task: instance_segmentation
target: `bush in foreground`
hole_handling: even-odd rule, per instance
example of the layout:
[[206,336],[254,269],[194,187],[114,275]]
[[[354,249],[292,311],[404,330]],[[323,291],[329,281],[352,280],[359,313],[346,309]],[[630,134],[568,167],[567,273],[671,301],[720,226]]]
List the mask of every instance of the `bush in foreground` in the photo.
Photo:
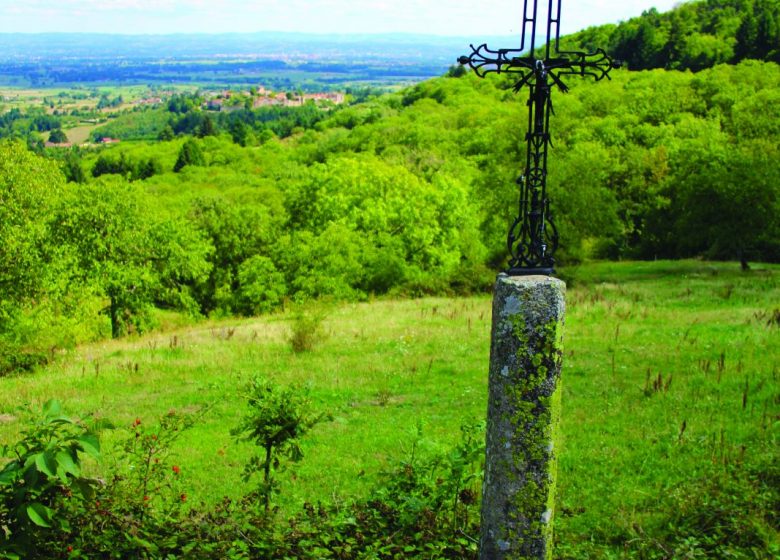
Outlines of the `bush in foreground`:
[[[481,477],[482,439],[480,426],[464,427],[462,441],[448,453],[422,458],[416,442],[408,458],[390,472],[368,498],[350,503],[304,505],[301,512],[282,521],[278,513],[268,507],[271,481],[266,477],[261,485],[265,492],[253,492],[238,501],[226,499],[215,507],[187,503],[186,466],[171,463],[168,452],[171,443],[194,422],[193,417],[170,412],[153,425],[137,419],[127,429],[116,470],[107,481],[83,478],[81,461],[84,454],[97,458],[99,446],[95,433],[61,415],[59,403],[51,401],[16,445],[2,449],[14,457],[0,472],[0,558],[5,560],[67,558],[257,558],[278,559],[453,558],[462,559],[477,558],[478,482]],[[254,384],[256,398],[246,420],[268,428],[280,423],[278,399],[267,398],[291,393],[263,381]],[[257,463],[247,467],[251,473],[266,465]],[[310,418],[301,417],[308,428],[313,426]],[[275,441],[280,451],[287,440]],[[256,441],[267,449],[267,438]],[[270,406],[258,407],[260,399]],[[297,403],[293,416],[300,416]],[[243,434],[249,423],[238,428]],[[294,440],[306,433],[297,431]]]

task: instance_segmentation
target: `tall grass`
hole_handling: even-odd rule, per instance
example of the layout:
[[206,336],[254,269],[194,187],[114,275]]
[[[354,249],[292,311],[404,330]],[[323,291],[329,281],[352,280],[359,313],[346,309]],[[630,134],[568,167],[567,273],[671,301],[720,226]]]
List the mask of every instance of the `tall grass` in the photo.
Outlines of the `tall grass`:
[[[780,267],[759,266],[744,274],[736,264],[687,262],[607,263],[583,266],[569,275],[563,379],[564,392],[556,528],[558,558],[665,558],[732,557],[769,558],[778,553],[778,384],[780,349]],[[177,463],[187,466],[190,500],[211,503],[248,492],[239,475],[252,450],[229,435],[246,410],[239,393],[248,380],[258,375],[282,384],[305,383],[317,408],[334,419],[316,427],[304,442],[306,459],[281,477],[281,509],[295,511],[305,502],[334,502],[361,495],[414,444],[417,452],[442,449],[458,439],[460,425],[484,419],[490,323],[489,297],[454,299],[432,298],[345,305],[332,309],[320,325],[323,335],[309,352],[294,352],[289,337],[295,318],[286,314],[208,324],[81,348],[47,368],[28,375],[0,380],[0,442],[11,441],[21,428],[13,410],[21,403],[41,404],[50,398],[61,399],[72,413],[91,411],[121,427],[137,419],[154,418],[169,410],[195,410],[206,404],[211,410],[176,442]],[[107,455],[98,469],[111,470],[111,429],[103,433]],[[424,440],[414,436],[422,422]]]

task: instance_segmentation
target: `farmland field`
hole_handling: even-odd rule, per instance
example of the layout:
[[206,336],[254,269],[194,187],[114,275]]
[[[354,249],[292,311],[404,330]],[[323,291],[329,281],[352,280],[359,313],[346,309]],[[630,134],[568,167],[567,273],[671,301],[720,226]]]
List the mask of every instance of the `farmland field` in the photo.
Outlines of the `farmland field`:
[[74,144],[81,144],[87,142],[90,138],[91,132],[100,125],[83,125],[64,130],[70,142]]

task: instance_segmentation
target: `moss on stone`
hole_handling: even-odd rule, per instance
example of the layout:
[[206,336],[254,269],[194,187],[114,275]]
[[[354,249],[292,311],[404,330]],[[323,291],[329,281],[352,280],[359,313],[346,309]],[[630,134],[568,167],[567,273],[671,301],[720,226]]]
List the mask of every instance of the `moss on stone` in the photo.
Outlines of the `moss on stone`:
[[552,528],[557,456],[555,441],[560,411],[560,390],[559,381],[562,359],[563,309],[563,282],[545,278],[540,283],[529,279],[509,279],[503,286],[499,277],[494,305],[493,346],[491,352],[491,393],[489,405],[499,436],[500,449],[488,450],[488,457],[496,462],[488,467],[494,483],[508,487],[497,492],[497,499],[507,499],[509,503],[493,504],[507,512],[500,520],[492,512],[487,515],[494,522],[491,528],[485,527],[486,514],[483,508],[483,549],[480,558],[503,559],[551,558]]

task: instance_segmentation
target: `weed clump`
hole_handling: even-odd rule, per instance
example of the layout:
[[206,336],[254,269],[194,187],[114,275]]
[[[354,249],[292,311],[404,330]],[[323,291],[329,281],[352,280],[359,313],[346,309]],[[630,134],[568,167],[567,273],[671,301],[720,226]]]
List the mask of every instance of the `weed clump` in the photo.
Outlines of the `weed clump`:
[[300,312],[295,315],[293,319],[289,340],[292,351],[297,354],[312,351],[315,346],[324,339],[323,324],[326,315],[322,310],[307,312]]

